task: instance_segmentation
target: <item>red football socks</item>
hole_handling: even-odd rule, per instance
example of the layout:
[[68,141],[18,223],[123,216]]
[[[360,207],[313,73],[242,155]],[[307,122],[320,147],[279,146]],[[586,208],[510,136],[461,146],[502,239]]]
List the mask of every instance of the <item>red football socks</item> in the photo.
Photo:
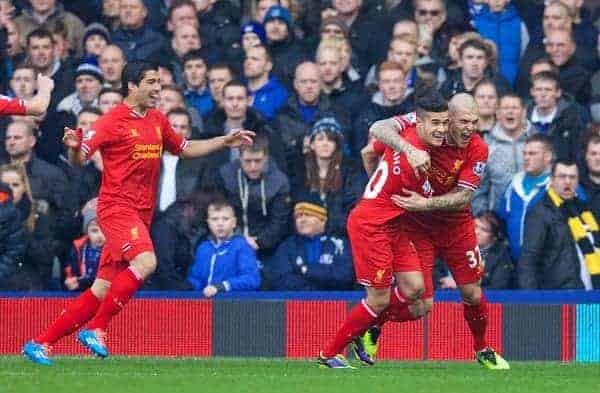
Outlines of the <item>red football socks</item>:
[[41,344],[45,343],[52,345],[60,339],[73,333],[95,315],[100,305],[100,301],[89,288],[68,304],[56,321],[55,321],[42,333],[35,338],[34,341]]
[[476,305],[469,305],[463,302],[464,316],[465,320],[466,320],[474,340],[474,347],[475,351],[479,351],[485,349],[488,345],[485,337],[488,319],[488,312],[487,301],[484,294],[482,292],[480,303]]
[[88,328],[92,330],[95,329],[106,330],[109,322],[116,314],[118,314],[143,283],[140,275],[135,273],[132,265],[120,273],[119,273],[113,281],[110,289],[98,310],[95,316],[88,325]]
[[327,346],[322,355],[328,358],[344,352],[345,347],[352,341],[352,339],[363,334],[367,329],[373,325],[378,316],[366,302],[364,299],[352,309],[345,322],[337,332],[332,341]]

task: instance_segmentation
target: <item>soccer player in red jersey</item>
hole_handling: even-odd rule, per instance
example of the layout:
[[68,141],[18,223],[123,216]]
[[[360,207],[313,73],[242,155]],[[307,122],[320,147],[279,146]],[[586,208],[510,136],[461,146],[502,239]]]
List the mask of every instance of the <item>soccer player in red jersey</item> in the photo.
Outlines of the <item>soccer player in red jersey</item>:
[[25,100],[0,95],[0,115],[8,116],[13,115],[26,115],[39,116],[45,113],[50,103],[52,90],[54,89],[54,82],[52,79],[41,74],[38,74],[37,81],[37,94],[29,99]]
[[[403,189],[410,189],[427,197],[432,193],[428,178],[415,173],[409,163],[408,156],[385,146],[377,141],[373,146],[374,151],[381,154],[382,158],[365,189],[362,199],[349,215],[347,225],[352,251],[357,282],[365,287],[367,296],[351,312],[332,340],[319,355],[317,361],[320,366],[332,368],[348,368],[349,366],[342,353],[346,346],[356,337],[360,336],[376,321],[380,314],[392,302],[402,302],[413,303],[420,298],[423,291],[423,279],[418,258],[398,217],[405,212],[393,204],[391,197]],[[448,127],[448,114],[447,103],[441,97],[431,96],[421,99],[417,104],[418,108],[414,127],[409,122],[399,118],[393,120],[406,124],[407,128],[404,134],[406,141],[420,150],[427,149],[431,146],[441,145],[445,138]],[[391,288],[395,276],[397,286],[393,295]]]
[[[427,199],[411,190],[405,190],[403,195],[395,195],[391,197],[398,206],[410,212],[405,218],[410,224],[409,237],[418,253],[425,282],[425,292],[422,297],[426,313],[433,308],[433,292],[432,273],[435,255],[441,257],[447,264],[456,282],[463,301],[464,317],[473,336],[476,359],[485,367],[491,369],[509,369],[508,363],[488,345],[485,337],[488,317],[487,302],[480,285],[483,268],[480,251],[475,237],[474,222],[469,206],[473,193],[477,188],[486,166],[488,151],[487,145],[476,132],[478,121],[478,108],[472,96],[462,93],[454,96],[449,103],[450,126],[447,141],[442,146],[430,149],[430,166],[427,173],[433,190],[433,197]],[[388,310],[377,323],[381,324],[388,320],[400,322],[408,320],[394,310]],[[405,123],[388,121],[393,128],[391,134],[400,132],[407,141],[405,134],[410,128],[397,130],[397,124],[402,127]],[[378,335],[377,331],[371,330],[366,336]],[[363,337],[363,342],[371,338]]]
[[174,132],[165,116],[155,108],[159,98],[160,82],[158,66],[143,62],[128,62],[122,74],[122,86],[127,92],[125,100],[99,119],[83,137],[73,130],[67,129],[63,139],[72,161],[80,164],[97,151],[101,152],[104,167],[97,208],[99,223],[106,237],[106,242],[102,251],[98,273],[92,287],[70,303],[56,321],[47,329],[24,346],[23,353],[35,363],[51,365],[52,361],[48,356],[49,347],[61,338],[72,333],[89,321],[87,329],[79,331],[78,340],[97,356],[106,357],[108,353],[104,338],[109,321],[120,312],[148,276],[154,272],[157,261],[149,233],[151,221],[156,203],[157,187],[163,149],[184,158],[196,158],[224,148],[252,144],[253,132],[244,130],[235,131],[225,136],[202,141],[188,141]]

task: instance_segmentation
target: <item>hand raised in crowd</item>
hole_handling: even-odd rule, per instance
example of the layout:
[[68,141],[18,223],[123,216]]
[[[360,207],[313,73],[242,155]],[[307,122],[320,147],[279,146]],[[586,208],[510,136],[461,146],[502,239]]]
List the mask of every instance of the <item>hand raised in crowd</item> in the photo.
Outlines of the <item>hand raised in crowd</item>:
[[246,240],[249,245],[255,250],[258,250],[259,248],[258,243],[257,245],[256,237],[248,236],[246,236]]
[[225,145],[230,148],[237,148],[241,146],[249,146],[253,144],[253,139],[256,134],[252,131],[241,129],[233,131],[225,136]]
[[64,134],[62,139],[63,143],[66,147],[74,149],[78,149],[80,147],[82,138],[81,131],[72,129],[65,126],[64,130]]
[[52,78],[45,76],[40,73],[37,78],[37,87],[38,91],[41,91],[51,93],[53,90],[55,86],[54,80]]
[[70,290],[75,290],[79,288],[79,283],[77,278],[75,277],[69,277],[65,279],[64,283],[66,287]]
[[214,286],[213,285],[209,285],[205,287],[203,291],[203,295],[208,298],[210,298],[214,296],[218,293],[218,289]]

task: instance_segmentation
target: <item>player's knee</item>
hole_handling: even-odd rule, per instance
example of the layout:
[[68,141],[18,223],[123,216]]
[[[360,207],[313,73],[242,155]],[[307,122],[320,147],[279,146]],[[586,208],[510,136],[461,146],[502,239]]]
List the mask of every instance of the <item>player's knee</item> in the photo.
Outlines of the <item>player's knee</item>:
[[481,287],[477,284],[469,284],[458,287],[463,301],[468,304],[473,305],[479,304],[481,300],[482,292]]
[[156,269],[157,265],[157,262],[155,254],[150,252],[144,252],[135,257],[131,263],[139,274],[145,279],[152,275]]
[[378,290],[368,291],[367,296],[367,302],[372,309],[377,313],[380,313],[388,307],[390,299],[390,289],[386,290]]
[[404,294],[405,298],[411,302],[415,302],[421,298],[425,291],[425,289],[422,282],[420,283],[416,283],[412,285],[410,285],[404,290]]
[[111,284],[110,282],[102,279],[96,279],[93,283],[90,289],[94,296],[100,300],[103,300],[107,293],[110,288]]
[[434,304],[433,300],[432,298],[428,298],[423,300],[423,304],[424,316],[428,314],[432,311]]

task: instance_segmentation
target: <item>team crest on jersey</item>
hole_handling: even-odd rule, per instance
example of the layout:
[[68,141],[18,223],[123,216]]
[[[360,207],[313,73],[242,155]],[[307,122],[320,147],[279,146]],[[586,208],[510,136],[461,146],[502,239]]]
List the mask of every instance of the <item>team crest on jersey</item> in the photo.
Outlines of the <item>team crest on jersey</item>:
[[373,280],[377,283],[381,283],[383,279],[384,273],[385,275],[385,270],[383,269],[379,269],[381,270],[377,270],[375,280]]
[[139,233],[137,225],[136,227],[132,227],[130,232],[131,234],[131,239],[133,240],[137,240],[139,237]]
[[139,133],[137,129],[134,128],[130,130],[131,136],[134,137],[139,137]]
[[162,138],[161,128],[158,126],[155,127],[156,134],[159,139],[163,139]]
[[484,172],[486,167],[486,163],[484,162],[478,161],[480,162],[476,162],[473,168],[473,173],[479,177],[481,177],[482,176]]
[[457,160],[454,162],[453,171],[454,172],[458,172],[459,168],[460,169],[464,162],[463,160]]

